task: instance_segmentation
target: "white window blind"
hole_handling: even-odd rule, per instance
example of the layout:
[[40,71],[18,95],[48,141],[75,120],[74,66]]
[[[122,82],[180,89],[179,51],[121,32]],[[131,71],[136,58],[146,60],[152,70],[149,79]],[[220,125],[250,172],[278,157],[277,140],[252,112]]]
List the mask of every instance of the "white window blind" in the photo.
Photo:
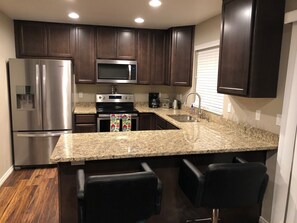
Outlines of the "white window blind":
[[[218,94],[217,91],[218,66],[219,56],[219,47],[212,47],[214,48],[209,48],[201,50],[196,51],[197,66],[196,87],[196,92],[200,94],[202,100],[201,105],[202,109],[218,114],[223,114],[223,110],[224,94]],[[198,106],[198,97],[196,96],[195,102],[195,106]]]

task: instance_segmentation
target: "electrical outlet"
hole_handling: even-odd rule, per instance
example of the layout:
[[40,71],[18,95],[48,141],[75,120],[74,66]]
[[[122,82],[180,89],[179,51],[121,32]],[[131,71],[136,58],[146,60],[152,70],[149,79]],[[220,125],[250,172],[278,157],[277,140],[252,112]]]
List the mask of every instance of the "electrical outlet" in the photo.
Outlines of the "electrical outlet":
[[281,125],[281,121],[282,115],[281,114],[277,114],[276,119],[276,125],[279,126]]
[[232,107],[231,103],[228,103],[228,105],[227,109],[228,113],[230,113],[232,109]]
[[255,119],[255,120],[259,121],[261,116],[261,110],[256,110]]
[[79,92],[78,95],[79,98],[83,98],[83,93],[81,92]]

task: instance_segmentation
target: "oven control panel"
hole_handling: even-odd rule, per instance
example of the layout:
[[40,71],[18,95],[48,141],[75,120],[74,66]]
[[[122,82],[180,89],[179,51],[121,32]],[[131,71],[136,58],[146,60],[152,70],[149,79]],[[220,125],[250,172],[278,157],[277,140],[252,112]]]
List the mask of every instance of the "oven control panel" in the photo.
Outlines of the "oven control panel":
[[134,95],[132,94],[96,94],[96,101],[97,103],[112,102],[134,102]]

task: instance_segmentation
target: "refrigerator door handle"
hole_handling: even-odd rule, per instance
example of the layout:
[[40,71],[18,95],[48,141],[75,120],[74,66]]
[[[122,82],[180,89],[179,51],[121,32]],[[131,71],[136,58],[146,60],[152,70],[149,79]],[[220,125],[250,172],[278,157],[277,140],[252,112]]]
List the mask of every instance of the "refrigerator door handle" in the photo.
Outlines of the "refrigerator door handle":
[[61,131],[63,132],[47,133],[17,133],[16,136],[19,137],[53,137],[60,136],[64,134],[71,133],[71,131]]
[[41,92],[40,77],[40,73],[39,64],[37,64],[35,65],[36,71],[36,100],[37,112],[38,110],[37,115],[37,120],[39,127],[42,123],[42,109],[41,96]]
[[45,116],[46,111],[45,107],[46,109],[46,99],[45,101],[46,97],[46,78],[47,80],[46,75],[46,66],[44,63],[42,66],[42,93],[43,101],[42,99],[43,103],[43,115]]

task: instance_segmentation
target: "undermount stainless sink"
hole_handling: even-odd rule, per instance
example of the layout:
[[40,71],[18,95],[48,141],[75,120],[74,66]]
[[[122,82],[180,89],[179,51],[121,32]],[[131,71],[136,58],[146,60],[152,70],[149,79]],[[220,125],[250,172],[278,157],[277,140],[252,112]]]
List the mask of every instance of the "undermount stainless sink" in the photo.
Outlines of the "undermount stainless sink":
[[182,122],[196,122],[197,120],[197,119],[189,115],[167,115],[177,121]]

